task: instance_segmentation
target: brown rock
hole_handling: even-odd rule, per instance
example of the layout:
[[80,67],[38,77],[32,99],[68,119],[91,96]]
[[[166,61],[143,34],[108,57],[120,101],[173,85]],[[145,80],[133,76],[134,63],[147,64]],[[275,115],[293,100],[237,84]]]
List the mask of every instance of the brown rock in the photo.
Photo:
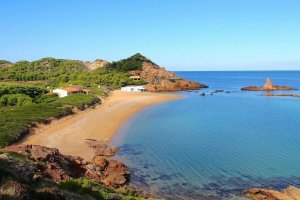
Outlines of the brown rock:
[[252,188],[244,191],[245,196],[250,198],[254,200],[300,200],[300,189],[292,186],[290,186],[282,192],[276,191],[277,190],[258,188]]
[[171,72],[168,71],[151,62],[144,62],[143,65],[143,69],[140,75],[144,81],[148,82],[149,83],[144,86],[148,91],[153,92],[173,91],[186,90],[203,88],[207,87],[206,85],[194,82],[191,82],[182,78],[177,76],[175,73]]
[[116,173],[112,173],[110,174],[104,179],[102,181],[106,186],[110,187],[114,187],[114,188],[118,187],[123,186],[127,183],[127,179],[124,175]]
[[265,85],[260,87],[256,86],[250,86],[241,88],[241,90],[250,91],[266,91],[283,90],[295,90],[297,89],[286,86],[282,86],[274,85],[270,79],[268,77],[265,84]]
[[99,156],[95,156],[92,161],[92,163],[93,163],[99,166],[100,168],[100,170],[105,170],[109,163],[104,157]]

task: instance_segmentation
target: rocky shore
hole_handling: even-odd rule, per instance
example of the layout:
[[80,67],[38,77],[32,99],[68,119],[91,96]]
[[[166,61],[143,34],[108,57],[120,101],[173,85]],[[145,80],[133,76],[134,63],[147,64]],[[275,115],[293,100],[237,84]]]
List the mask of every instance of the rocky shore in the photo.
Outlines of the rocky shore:
[[296,187],[292,186],[289,186],[281,192],[274,190],[270,189],[256,188],[252,188],[244,191],[245,196],[254,200],[300,200],[300,189]]
[[178,76],[175,73],[168,71],[161,67],[151,62],[144,62],[143,65],[142,70],[140,75],[143,80],[148,83],[144,86],[148,91],[153,92],[175,91],[190,90],[204,88],[209,87],[205,85],[200,83],[194,82],[189,81]]
[[[35,162],[40,164],[42,163],[44,167],[39,169],[35,169],[31,166],[23,165],[23,169],[19,169],[18,165],[14,165],[13,162],[11,166],[7,156],[7,169],[11,170],[12,174],[21,173],[17,176],[24,177],[35,177],[39,176],[48,177],[52,180],[56,182],[67,180],[74,178],[84,177],[98,180],[108,187],[118,188],[127,185],[129,182],[130,177],[128,169],[124,164],[115,160],[111,160],[106,156],[95,156],[91,162],[85,161],[79,157],[62,155],[57,148],[50,148],[38,145],[24,145],[20,146],[10,146],[6,149],[21,154],[27,157]],[[6,158],[5,153],[3,153],[1,159]],[[107,147],[108,150],[111,147]]]
[[[85,161],[81,157],[62,155],[57,148],[50,148],[38,145],[13,145],[4,150],[0,150],[0,199],[4,198],[29,199],[45,199],[41,196],[45,196],[49,199],[82,199],[80,192],[86,197],[90,195],[97,198],[88,198],[91,199],[144,199],[142,198],[137,198],[138,194],[136,193],[135,189],[129,186],[130,176],[127,166],[120,162],[109,158],[107,152],[111,152],[112,147],[104,146],[100,146],[103,154],[95,156],[91,162]],[[64,190],[70,190],[68,192]],[[130,198],[127,198],[129,194]]]
[[269,79],[267,79],[265,85],[263,86],[257,87],[259,86],[249,86],[241,88],[241,90],[246,91],[267,91],[284,90],[296,90],[296,89],[291,87],[285,86],[280,86],[273,84],[271,80]]

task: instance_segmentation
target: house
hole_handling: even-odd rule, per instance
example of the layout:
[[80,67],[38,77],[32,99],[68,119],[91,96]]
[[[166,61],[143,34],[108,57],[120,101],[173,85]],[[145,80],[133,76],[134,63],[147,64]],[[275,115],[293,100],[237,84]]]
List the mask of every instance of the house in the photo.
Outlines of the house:
[[141,80],[141,77],[139,76],[130,76],[129,78],[132,80],[137,81]]
[[60,88],[53,90],[53,94],[54,93],[58,94],[59,97],[63,97],[73,94],[89,94],[90,91],[82,88],[83,87],[75,85],[71,85],[63,88]]
[[134,76],[138,76],[143,72],[140,70],[133,70],[129,72],[131,73],[130,74]]
[[127,87],[123,87],[122,86],[121,91],[126,92],[145,92],[148,90],[142,86],[125,86]]

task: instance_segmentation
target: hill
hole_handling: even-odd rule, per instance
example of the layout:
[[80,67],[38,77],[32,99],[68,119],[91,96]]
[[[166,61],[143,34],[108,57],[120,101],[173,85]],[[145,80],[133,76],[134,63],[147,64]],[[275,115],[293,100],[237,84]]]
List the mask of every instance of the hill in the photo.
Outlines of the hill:
[[[55,87],[64,84],[72,84],[74,83],[86,86],[97,85],[111,86],[117,88],[128,85],[144,85],[148,83],[147,88],[151,91],[165,91],[184,90],[201,88],[206,86],[202,84],[193,83],[179,77],[175,74],[164,69],[153,62],[141,54],[137,53],[131,57],[110,63],[104,60],[98,59],[93,62],[85,62],[77,60],[72,60],[49,58],[44,58],[31,62],[25,61],[21,61],[14,63],[10,63],[7,61],[1,61],[0,66],[7,66],[0,68],[0,80],[11,81],[44,81],[45,85]],[[130,79],[132,69],[133,70],[141,70],[141,81],[134,81]]]

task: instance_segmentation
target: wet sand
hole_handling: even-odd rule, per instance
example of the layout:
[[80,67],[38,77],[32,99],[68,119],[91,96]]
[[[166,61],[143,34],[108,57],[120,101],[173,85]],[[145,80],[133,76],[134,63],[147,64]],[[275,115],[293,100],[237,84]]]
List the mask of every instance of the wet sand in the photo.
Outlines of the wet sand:
[[94,155],[93,151],[85,142],[86,139],[93,139],[107,142],[112,138],[122,124],[131,116],[138,111],[146,107],[157,103],[174,100],[180,98],[179,95],[167,93],[127,93],[119,91],[113,91],[107,99],[104,100],[102,104],[91,110],[84,111],[70,117],[54,121],[49,125],[45,125],[41,126],[34,131],[35,132],[24,139],[20,144],[34,144],[58,148],[62,154],[68,155],[79,156],[87,160],[91,160]]

